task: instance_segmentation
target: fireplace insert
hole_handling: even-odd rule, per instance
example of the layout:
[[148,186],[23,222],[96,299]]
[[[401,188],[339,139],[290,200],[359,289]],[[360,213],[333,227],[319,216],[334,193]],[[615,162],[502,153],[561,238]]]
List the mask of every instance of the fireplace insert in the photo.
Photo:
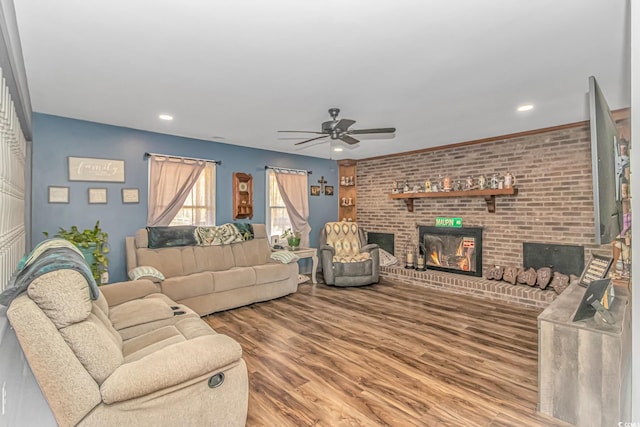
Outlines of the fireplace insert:
[[419,226],[420,254],[426,254],[426,267],[430,269],[473,276],[482,277],[482,227],[465,227],[459,228],[424,226]]

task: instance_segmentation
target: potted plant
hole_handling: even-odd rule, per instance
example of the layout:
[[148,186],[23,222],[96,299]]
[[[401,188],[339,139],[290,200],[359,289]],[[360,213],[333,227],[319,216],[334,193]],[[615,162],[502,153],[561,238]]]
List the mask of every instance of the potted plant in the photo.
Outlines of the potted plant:
[[292,231],[291,228],[287,228],[281,236],[282,238],[286,238],[289,246],[291,250],[295,250],[299,249],[301,236],[299,231]]
[[[72,225],[69,231],[61,227],[53,237],[57,237],[62,238],[72,243],[80,249],[90,267],[97,284],[101,285],[109,280],[102,280],[102,275],[107,271],[108,263],[108,258],[105,254],[109,253],[108,240],[108,234],[100,228],[99,219],[93,228],[80,231],[76,225]],[[46,237],[50,237],[48,232],[42,232]]]

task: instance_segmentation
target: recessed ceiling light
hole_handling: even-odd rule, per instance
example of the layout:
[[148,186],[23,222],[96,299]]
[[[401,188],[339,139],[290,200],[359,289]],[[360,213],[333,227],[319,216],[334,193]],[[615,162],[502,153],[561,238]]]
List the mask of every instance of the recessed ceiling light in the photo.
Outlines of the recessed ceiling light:
[[535,107],[531,104],[526,104],[519,106],[517,109],[518,112],[523,112],[532,110]]
[[343,148],[341,147],[334,147],[333,150],[335,152],[342,152],[343,150]]
[[173,116],[172,116],[168,114],[161,114],[157,117],[162,120],[169,121],[173,120]]

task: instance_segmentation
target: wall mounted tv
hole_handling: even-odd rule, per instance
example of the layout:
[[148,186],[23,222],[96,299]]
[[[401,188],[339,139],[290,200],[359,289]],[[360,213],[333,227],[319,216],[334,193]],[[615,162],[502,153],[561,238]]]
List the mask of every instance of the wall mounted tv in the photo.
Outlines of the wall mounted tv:
[[589,81],[589,99],[592,164],[594,207],[595,233],[595,244],[602,244],[610,243],[619,235],[622,228],[622,210],[621,185],[625,163],[629,161],[628,155],[621,152],[617,127],[607,103],[594,76],[590,76]]

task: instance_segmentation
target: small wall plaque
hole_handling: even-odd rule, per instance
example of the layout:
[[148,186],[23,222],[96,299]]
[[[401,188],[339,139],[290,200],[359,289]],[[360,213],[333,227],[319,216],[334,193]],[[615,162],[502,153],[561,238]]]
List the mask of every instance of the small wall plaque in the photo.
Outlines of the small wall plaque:
[[122,202],[125,203],[139,203],[139,189],[137,188],[123,188],[122,191]]
[[48,203],[69,203],[69,187],[48,186]]
[[107,204],[107,188],[89,188],[88,190],[89,204]]

